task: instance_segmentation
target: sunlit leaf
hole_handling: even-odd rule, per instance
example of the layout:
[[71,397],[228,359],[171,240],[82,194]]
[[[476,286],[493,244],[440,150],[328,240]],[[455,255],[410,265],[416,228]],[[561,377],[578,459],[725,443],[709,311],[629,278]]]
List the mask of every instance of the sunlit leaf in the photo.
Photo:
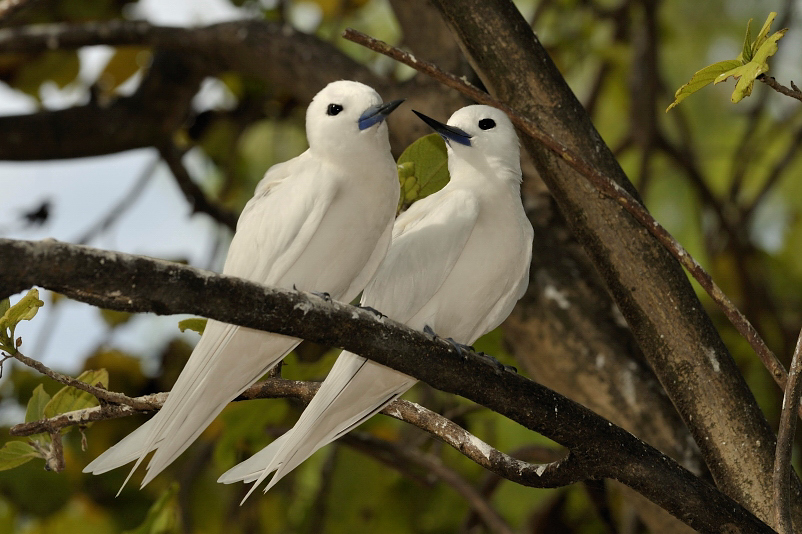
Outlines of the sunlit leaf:
[[127,531],[123,534],[170,534],[180,531],[180,510],[177,497],[179,487],[177,483],[173,483],[159,498],[151,507],[148,512],[145,520],[139,527]]
[[438,134],[430,134],[413,142],[401,155],[398,160],[398,169],[402,192],[401,201],[404,206],[408,206],[415,201],[425,197],[441,189],[448,183],[449,178],[445,143]]
[[0,349],[12,354],[16,352],[14,337],[15,329],[18,323],[24,320],[31,320],[38,313],[38,308],[44,305],[44,302],[39,299],[39,294],[37,289],[32,289],[13,306],[6,307],[4,304],[5,311],[0,319]]
[[[91,407],[98,405],[98,401],[92,394],[69,386],[65,386],[53,396],[44,409],[44,417],[49,418],[59,414]],[[108,386],[108,372],[104,369],[97,370],[89,370],[82,373],[76,380],[92,385],[97,385],[99,382],[104,388]]]
[[677,105],[688,96],[712,82],[717,84],[731,77],[739,79],[730,101],[736,103],[751,94],[755,79],[769,70],[767,60],[778,51],[777,41],[786,33],[787,29],[780,30],[769,37],[768,32],[777,13],[771,12],[755,40],[751,41],[750,31],[752,19],[749,20],[741,54],[734,60],[721,61],[700,70],[694,75],[688,83],[680,87],[675,94],[675,99],[667,108],[666,113]]
[[771,12],[768,17],[755,40],[752,44],[751,49],[751,55],[750,59],[754,57],[758,50],[764,43],[768,37],[768,33],[771,25],[776,17],[777,13],[775,12]]
[[769,70],[767,59],[777,52],[778,48],[777,41],[787,32],[787,28],[777,32],[767,39],[763,41],[762,45],[756,51],[752,60],[745,64],[722,73],[716,77],[715,82],[717,84],[724,81],[730,77],[734,77],[739,79],[731,98],[732,103],[737,103],[745,97],[751,94],[755,79]]
[[666,110],[667,112],[677,105],[690,95],[706,86],[717,79],[717,77],[723,73],[732,70],[742,64],[737,60],[725,60],[708,66],[696,72],[689,82],[680,87],[675,94],[675,100],[670,104]]
[[207,323],[207,319],[203,318],[190,318],[179,321],[178,326],[182,333],[187,330],[191,330],[196,332],[200,334],[203,334]]
[[27,462],[34,458],[42,456],[28,443],[21,441],[9,441],[0,450],[0,471],[14,468]]
[[753,53],[751,37],[751,26],[753,19],[750,18],[748,22],[744,41],[741,54],[738,59],[739,61],[743,62],[748,61],[752,59]]

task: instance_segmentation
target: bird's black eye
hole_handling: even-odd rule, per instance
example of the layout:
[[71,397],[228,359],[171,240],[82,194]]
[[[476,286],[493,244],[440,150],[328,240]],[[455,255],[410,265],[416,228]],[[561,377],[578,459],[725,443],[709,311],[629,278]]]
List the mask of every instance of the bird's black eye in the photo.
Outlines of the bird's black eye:
[[327,108],[327,115],[332,116],[334,116],[338,114],[343,110],[343,106],[339,104],[329,104]]
[[488,130],[493,128],[497,125],[496,124],[492,119],[486,118],[481,120],[480,120],[478,124],[479,128],[483,130]]

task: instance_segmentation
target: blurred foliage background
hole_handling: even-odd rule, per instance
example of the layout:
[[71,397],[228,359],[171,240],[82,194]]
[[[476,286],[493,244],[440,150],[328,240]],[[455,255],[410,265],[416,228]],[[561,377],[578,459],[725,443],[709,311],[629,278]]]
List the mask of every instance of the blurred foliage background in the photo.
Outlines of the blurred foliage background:
[[[667,114],[674,91],[702,66],[738,55],[749,17],[759,26],[770,10],[780,12],[773,29],[790,27],[769,72],[786,85],[801,73],[797,55],[802,32],[791,1],[521,0],[516,2],[595,121],[652,212],[707,269],[787,364],[802,317],[802,197],[798,151],[802,138],[800,103],[776,94],[758,82],[754,95],[734,107],[729,100],[733,82],[704,89]],[[247,487],[216,484],[218,475],[294,424],[302,407],[289,399],[233,403],[185,454],[144,490],[137,489],[138,473],[116,499],[115,495],[128,471],[120,469],[97,478],[80,473],[84,465],[142,423],[138,417],[102,422],[65,435],[66,470],[59,474],[45,471],[39,459],[0,474],[0,532],[44,533],[185,532],[223,533],[337,532],[644,532],[627,503],[604,497],[604,487],[581,485],[555,490],[528,489],[496,478],[433,438],[387,417],[375,417],[358,430],[411,450],[440,466],[395,458],[347,440],[322,449],[266,495],[259,494],[238,506]],[[231,71],[215,82],[225,96],[216,108],[201,112],[183,134],[193,148],[205,193],[239,212],[267,168],[304,150],[303,104],[264,83]],[[231,1],[248,17],[284,21],[327,40],[382,73],[408,79],[409,71],[337,37],[347,25],[396,44],[401,32],[385,0]],[[147,48],[119,47],[95,81],[81,80],[79,55],[70,51],[0,55],[0,82],[39,100],[46,85],[89,94],[103,102],[137,81],[151,59]],[[110,389],[134,396],[169,390],[192,349],[187,337],[176,335],[152,354],[130,354],[116,345],[114,333],[126,327],[130,316],[97,310],[110,335],[84,358],[83,369],[107,369]],[[407,397],[443,414],[500,450],[536,461],[551,458],[558,450],[546,440],[482,408],[419,384]],[[93,21],[131,17],[137,2],[44,0],[12,21],[16,24]],[[772,425],[778,418],[780,395],[746,344],[717,310],[707,306]],[[19,421],[38,384],[52,396],[62,387],[17,364],[7,369],[0,390],[5,428]],[[305,343],[287,359],[281,375],[291,379],[322,380],[337,353]],[[511,365],[497,330],[476,346]],[[489,503],[496,527],[475,512],[476,503]],[[47,295],[46,306],[59,306],[58,295]],[[36,211],[24,215],[36,224]],[[415,183],[405,182],[405,191],[413,191]]]

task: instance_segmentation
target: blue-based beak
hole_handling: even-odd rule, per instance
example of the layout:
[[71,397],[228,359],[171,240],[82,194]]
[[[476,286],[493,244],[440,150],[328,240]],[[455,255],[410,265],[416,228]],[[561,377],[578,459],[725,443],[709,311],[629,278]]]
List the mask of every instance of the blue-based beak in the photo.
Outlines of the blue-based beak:
[[363,112],[358,121],[359,129],[364,130],[372,126],[385,120],[389,114],[393,112],[404,100],[402,99],[392,101],[385,104],[380,104],[370,107]]
[[437,133],[447,142],[452,141],[467,146],[471,146],[471,136],[461,129],[441,123],[423,114],[413,110],[414,113]]

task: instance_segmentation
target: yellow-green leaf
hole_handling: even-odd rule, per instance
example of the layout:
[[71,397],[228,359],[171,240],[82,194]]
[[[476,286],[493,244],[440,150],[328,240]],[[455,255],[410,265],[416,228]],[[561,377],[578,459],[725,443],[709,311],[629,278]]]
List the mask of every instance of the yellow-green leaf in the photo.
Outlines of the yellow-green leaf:
[[683,100],[689,96],[717,79],[722,74],[740,66],[741,62],[737,60],[725,60],[708,66],[695,73],[689,82],[680,87],[675,94],[675,100],[670,104],[666,110],[667,112],[677,105]]
[[402,202],[406,206],[439,190],[447,184],[449,179],[446,148],[443,139],[437,134],[429,134],[413,142],[401,155],[398,160],[398,166],[399,178],[402,189]]
[[38,313],[38,308],[44,305],[43,301],[39,300],[38,289],[32,289],[13,306],[2,305],[5,311],[0,319],[0,349],[11,354],[16,353],[14,337],[15,329],[18,323],[23,320],[31,320]]
[[10,307],[10,300],[7,298],[0,300],[0,317],[4,316],[6,312]]
[[187,330],[191,330],[196,332],[200,334],[203,334],[207,323],[207,319],[203,318],[190,318],[179,321],[178,326],[182,333]]
[[[44,417],[49,418],[63,413],[87,408],[98,405],[98,401],[92,394],[69,386],[65,386],[53,396],[44,409]],[[99,383],[105,388],[108,388],[108,373],[105,368],[97,370],[89,370],[82,373],[76,380],[95,386]]]
[[9,441],[0,450],[0,471],[14,468],[25,463],[34,458],[42,456],[28,443],[21,441]]
[[752,59],[753,53],[751,38],[751,24],[753,20],[750,18],[747,25],[746,33],[741,53],[737,60],[742,62],[746,62]]
[[754,57],[758,50],[764,43],[767,38],[770,27],[776,17],[777,13],[775,12],[771,12],[768,17],[755,40],[752,44],[751,49],[751,55],[750,59]]
[[35,389],[27,405],[25,418],[25,422],[37,421],[43,419],[45,407],[51,399],[50,395],[45,391],[43,385],[39,384]]
[[732,103],[737,103],[745,97],[751,94],[755,79],[769,70],[767,59],[777,52],[778,48],[777,41],[787,32],[787,28],[777,32],[767,39],[765,39],[754,55],[751,61],[745,64],[729,70],[722,73],[717,76],[714,83],[718,84],[731,77],[737,78],[738,82],[731,98]]
[[38,308],[44,305],[43,301],[39,299],[39,294],[37,289],[32,289],[14,305],[7,308],[0,321],[0,325],[8,327],[14,326],[23,320],[30,320],[38,313]]

